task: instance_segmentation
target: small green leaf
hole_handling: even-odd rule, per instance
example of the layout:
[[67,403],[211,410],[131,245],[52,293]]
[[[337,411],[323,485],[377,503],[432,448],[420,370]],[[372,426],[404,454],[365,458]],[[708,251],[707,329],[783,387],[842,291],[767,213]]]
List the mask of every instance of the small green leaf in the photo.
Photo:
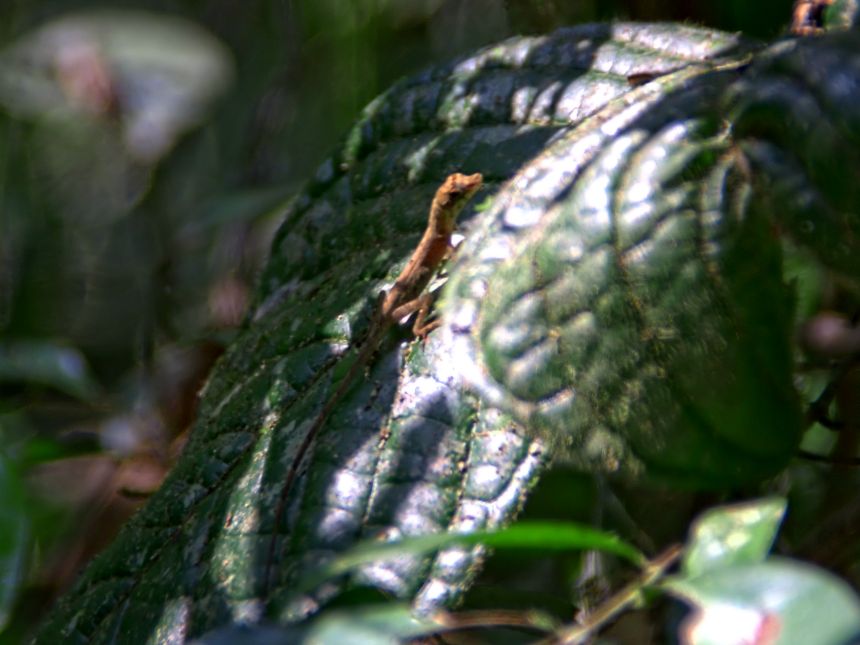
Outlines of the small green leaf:
[[758,563],[764,560],[770,550],[785,512],[786,502],[780,498],[768,498],[712,509],[702,514],[691,527],[691,532],[683,563],[683,570],[686,576],[692,577],[726,566]]
[[847,584],[825,571],[796,561],[775,558],[758,564],[738,564],[710,571],[691,579],[671,581],[665,585],[668,589],[696,607],[697,611],[682,624],[683,640],[692,645],[701,645],[750,642],[780,645],[837,644],[850,642],[860,634],[860,601]]
[[633,547],[612,534],[596,530],[584,525],[565,523],[523,522],[496,532],[482,531],[467,534],[443,533],[405,539],[393,542],[367,542],[360,544],[329,563],[297,585],[296,591],[308,591],[327,580],[377,560],[429,553],[445,547],[482,545],[504,549],[578,550],[593,549],[609,552],[639,564],[644,561],[644,556]]

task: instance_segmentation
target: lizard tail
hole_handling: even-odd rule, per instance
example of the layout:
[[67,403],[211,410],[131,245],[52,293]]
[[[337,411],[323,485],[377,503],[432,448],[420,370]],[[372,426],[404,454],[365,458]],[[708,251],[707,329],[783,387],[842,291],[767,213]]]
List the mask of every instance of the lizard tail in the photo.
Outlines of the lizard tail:
[[349,370],[325,405],[316,417],[307,431],[292,461],[278,499],[274,517],[273,532],[266,561],[263,579],[263,595],[267,596],[272,582],[271,575],[274,563],[279,526],[292,489],[300,468],[314,441],[330,415],[340,401],[350,388],[355,378],[375,352],[387,328],[383,326],[378,328],[369,336]]

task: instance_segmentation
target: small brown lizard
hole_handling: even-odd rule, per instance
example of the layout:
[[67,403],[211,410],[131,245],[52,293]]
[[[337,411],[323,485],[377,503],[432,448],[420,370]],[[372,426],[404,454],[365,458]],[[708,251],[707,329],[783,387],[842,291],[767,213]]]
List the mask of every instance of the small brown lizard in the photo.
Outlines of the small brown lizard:
[[418,311],[413,327],[413,333],[418,337],[423,337],[439,325],[440,321],[426,322],[432,296],[423,292],[438,267],[451,251],[451,238],[458,215],[481,186],[483,178],[480,173],[469,175],[456,173],[449,176],[438,189],[431,204],[427,228],[407,264],[384,297],[375,315],[366,338],[354,362],[334,392],[309,427],[290,467],[279,497],[275,513],[273,534],[263,582],[267,588],[270,580],[270,568],[274,561],[275,543],[280,520],[299,469],[313,441],[334,409],[350,388],[357,375],[369,362],[390,327],[412,313]]
[[829,6],[833,4],[833,0],[795,0],[790,30],[793,35],[800,36],[808,36],[820,34],[824,32],[824,26],[825,12]]

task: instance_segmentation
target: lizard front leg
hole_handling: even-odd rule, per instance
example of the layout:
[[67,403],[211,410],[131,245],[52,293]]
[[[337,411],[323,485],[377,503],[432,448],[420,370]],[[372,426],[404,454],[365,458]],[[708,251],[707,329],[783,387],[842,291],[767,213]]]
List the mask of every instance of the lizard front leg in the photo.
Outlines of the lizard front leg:
[[441,320],[434,320],[426,323],[426,320],[430,312],[433,300],[433,295],[429,293],[425,293],[412,300],[401,305],[394,310],[391,315],[393,320],[400,320],[414,312],[418,312],[412,327],[412,332],[416,337],[423,338],[431,331],[441,325]]

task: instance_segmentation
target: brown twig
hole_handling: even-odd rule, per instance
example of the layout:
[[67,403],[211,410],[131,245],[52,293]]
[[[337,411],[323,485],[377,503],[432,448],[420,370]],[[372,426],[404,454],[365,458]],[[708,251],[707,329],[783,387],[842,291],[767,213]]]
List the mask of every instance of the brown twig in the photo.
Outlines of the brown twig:
[[663,576],[668,569],[675,564],[683,551],[682,545],[676,544],[669,547],[653,559],[648,561],[639,576],[601,604],[579,625],[570,626],[558,631],[553,637],[540,642],[540,645],[575,645],[583,642],[613,619],[623,610],[637,601],[643,588],[647,587]]

